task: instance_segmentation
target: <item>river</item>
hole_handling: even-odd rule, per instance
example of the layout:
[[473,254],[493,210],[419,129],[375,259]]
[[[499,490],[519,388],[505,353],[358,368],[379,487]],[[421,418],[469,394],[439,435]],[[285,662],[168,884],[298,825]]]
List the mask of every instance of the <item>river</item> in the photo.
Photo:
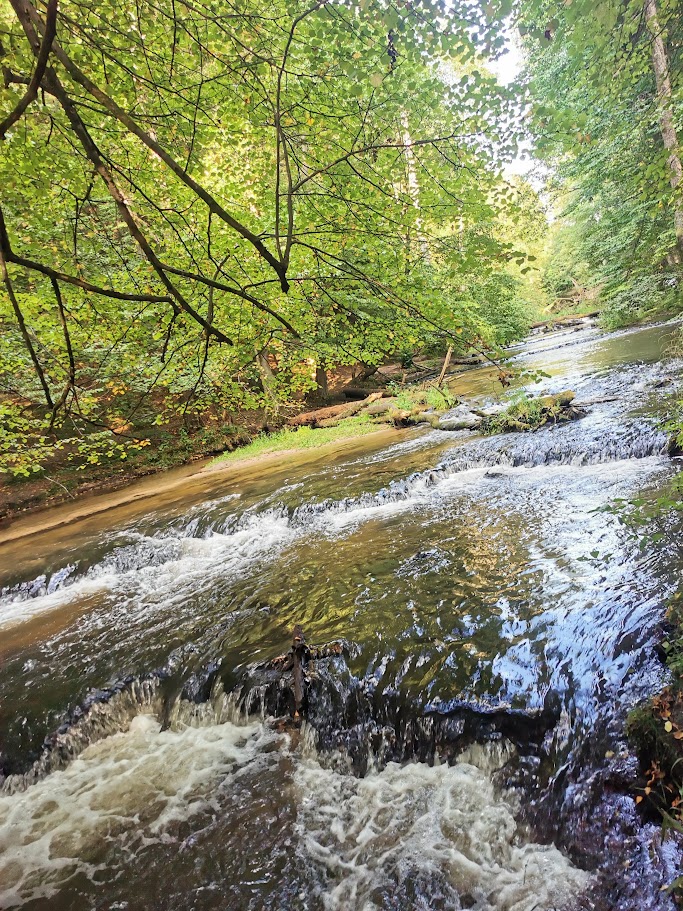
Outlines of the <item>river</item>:
[[[515,351],[516,365],[546,374],[529,388],[545,393],[571,389],[589,406],[586,418],[527,434],[485,437],[420,428],[358,440],[330,453],[288,457],[266,467],[206,472],[144,500],[11,541],[0,547],[0,764],[0,909],[278,909],[544,911],[576,907],[631,911],[674,907],[662,887],[675,876],[681,853],[675,841],[663,841],[657,824],[639,818],[629,791],[637,770],[622,733],[628,708],[667,679],[656,652],[668,595],[680,584],[681,518],[667,515],[654,519],[646,542],[609,507],[620,499],[656,497],[678,469],[658,422],[679,380],[681,362],[663,355],[676,328],[666,325],[606,334],[592,327],[533,338]],[[344,654],[318,661],[309,686],[307,720],[300,728],[272,719],[288,712],[291,691],[276,673],[254,667],[288,649],[297,622],[313,644],[341,641]],[[480,367],[454,379],[451,389],[483,405],[500,394],[493,371]]]

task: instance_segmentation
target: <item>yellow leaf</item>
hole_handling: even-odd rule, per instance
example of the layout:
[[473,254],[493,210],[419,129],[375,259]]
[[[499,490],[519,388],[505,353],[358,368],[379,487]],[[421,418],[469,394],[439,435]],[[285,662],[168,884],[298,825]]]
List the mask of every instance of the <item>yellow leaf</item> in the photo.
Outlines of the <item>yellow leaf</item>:
[[667,720],[664,726],[666,732],[669,733],[673,730],[673,726],[671,722]]

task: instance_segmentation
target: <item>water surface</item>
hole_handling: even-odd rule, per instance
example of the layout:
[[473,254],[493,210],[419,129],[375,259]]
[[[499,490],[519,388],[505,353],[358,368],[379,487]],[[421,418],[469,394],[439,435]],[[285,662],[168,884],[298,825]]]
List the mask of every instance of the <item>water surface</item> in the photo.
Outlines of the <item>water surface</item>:
[[[517,365],[546,374],[532,389],[544,393],[571,388],[590,411],[581,421],[528,434],[488,438],[418,429],[388,445],[369,438],[320,461],[309,456],[270,470],[208,475],[184,489],[5,545],[0,600],[0,735],[6,784],[0,800],[0,907],[56,908],[462,908],[551,911],[578,897],[594,878],[520,822],[524,788],[536,800],[578,756],[617,745],[610,722],[663,678],[653,651],[668,595],[681,576],[680,521],[663,517],[648,547],[607,508],[617,499],[658,493],[678,469],[659,424],[679,377],[680,363],[661,356],[674,330],[666,326],[604,335],[593,329],[536,338],[515,353]],[[311,724],[302,734],[241,713],[223,694],[250,679],[250,666],[286,650],[294,623],[303,624],[310,642],[346,641],[345,656],[325,662],[315,681]],[[73,736],[74,708],[88,695],[117,686],[129,700],[124,710],[105,700],[99,737],[64,768],[40,758],[43,739],[66,721],[61,739]],[[492,371],[482,367],[454,380],[452,391],[484,406],[501,394]],[[159,687],[135,703],[130,683],[160,668],[165,676]],[[18,777],[37,759],[53,771],[23,791]]]

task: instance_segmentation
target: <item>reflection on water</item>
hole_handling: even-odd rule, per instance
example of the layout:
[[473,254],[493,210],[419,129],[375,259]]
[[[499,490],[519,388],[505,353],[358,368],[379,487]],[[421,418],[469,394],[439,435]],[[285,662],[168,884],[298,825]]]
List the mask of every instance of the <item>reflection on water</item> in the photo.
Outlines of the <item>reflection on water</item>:
[[[283,651],[294,623],[303,623],[310,641],[350,640],[345,671],[377,709],[398,694],[420,713],[461,704],[538,711],[553,697],[561,720],[544,744],[553,772],[602,721],[651,686],[656,669],[651,650],[666,599],[680,568],[680,526],[664,520],[658,542],[646,551],[605,507],[616,498],[659,488],[675,470],[654,419],[678,378],[679,364],[659,361],[668,328],[601,336],[593,330],[533,340],[516,358],[524,366],[550,374],[537,388],[545,393],[572,387],[580,401],[594,401],[587,419],[528,435],[469,441],[466,435],[413,431],[388,447],[362,440],[312,474],[310,457],[259,475],[255,468],[235,479],[217,472],[186,492],[104,513],[81,526],[7,545],[0,613],[0,733],[5,771],[20,770],[39,753],[42,739],[88,691],[165,665],[187,682],[218,666],[226,681],[237,682],[247,665]],[[94,744],[78,760],[20,795],[1,797],[0,816],[25,829],[31,875],[15,855],[11,840],[0,844],[0,894],[42,896],[59,909],[90,902],[93,881],[106,891],[106,908],[134,900],[116,879],[121,871],[143,885],[147,899],[159,885],[154,867],[167,849],[179,873],[166,907],[234,908],[462,908],[550,911],[576,893],[586,879],[553,848],[542,849],[517,831],[509,798],[494,786],[489,759],[472,765],[387,767],[358,780],[306,750],[268,739],[267,727],[219,726],[161,732],[142,721],[130,732]],[[491,372],[480,368],[455,381],[453,389],[486,401],[494,395]],[[128,769],[131,781],[163,779],[162,794],[139,795],[150,812],[137,817],[125,794]],[[187,773],[180,755],[205,757]],[[67,801],[74,809],[73,832],[63,808]],[[49,858],[43,866],[30,860],[34,850]],[[229,827],[244,825],[244,846]]]

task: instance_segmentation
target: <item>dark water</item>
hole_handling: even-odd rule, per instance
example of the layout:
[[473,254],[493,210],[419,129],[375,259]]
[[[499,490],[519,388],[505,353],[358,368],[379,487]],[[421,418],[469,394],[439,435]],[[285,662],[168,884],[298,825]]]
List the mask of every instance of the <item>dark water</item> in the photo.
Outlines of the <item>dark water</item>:
[[[517,365],[549,374],[532,389],[548,393],[570,388],[590,407],[587,418],[530,434],[487,438],[418,430],[381,449],[370,439],[317,466],[308,460],[234,480],[219,472],[181,494],[144,503],[145,514],[108,512],[85,523],[5,546],[0,586],[0,738],[6,783],[0,794],[0,907],[56,908],[359,909],[463,908],[540,911],[568,906],[599,883],[594,850],[583,850],[576,833],[582,800],[607,835],[588,781],[607,754],[629,765],[620,736],[625,710],[664,678],[654,652],[666,600],[681,578],[680,521],[662,516],[647,547],[605,507],[622,497],[656,496],[678,469],[658,423],[679,380],[680,362],[662,356],[674,329],[658,327],[603,336],[593,328],[531,340],[516,356]],[[265,715],[286,707],[285,692],[249,667],[286,650],[294,623],[303,624],[310,642],[346,641],[345,655],[322,663],[312,684],[309,728],[285,731],[257,715],[245,721],[245,699]],[[649,894],[656,895],[673,856],[646,826],[630,848],[622,841],[616,851],[650,850]],[[494,373],[482,368],[457,379],[453,391],[484,404],[497,395]],[[73,707],[101,692],[84,723]],[[665,895],[654,904],[612,904],[611,908],[669,907]],[[50,754],[41,743],[64,724]],[[142,690],[135,681],[158,670]]]

